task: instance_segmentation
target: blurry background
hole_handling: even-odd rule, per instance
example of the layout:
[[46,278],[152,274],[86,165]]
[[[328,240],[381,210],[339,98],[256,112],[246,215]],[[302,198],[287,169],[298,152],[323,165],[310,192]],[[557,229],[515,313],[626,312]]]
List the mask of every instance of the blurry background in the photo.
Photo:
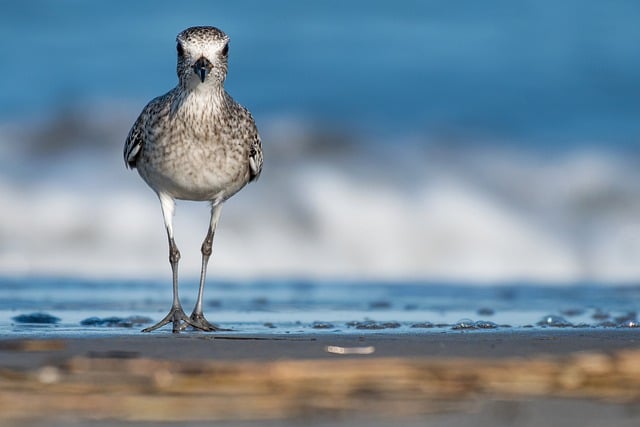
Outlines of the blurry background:
[[[276,277],[418,279],[492,283],[519,280],[558,283],[590,281],[609,283],[634,282],[640,278],[640,80],[640,3],[633,1],[566,0],[561,2],[519,1],[326,1],[154,2],[66,1],[4,2],[0,24],[0,272],[6,275],[49,275],[142,278],[169,277],[166,240],[158,200],[135,172],[125,170],[121,152],[128,130],[147,101],[175,86],[175,35],[190,25],[215,25],[231,36],[230,67],[226,90],[253,112],[263,137],[265,167],[261,178],[226,203],[216,238],[210,272],[217,277]],[[207,229],[208,205],[179,202],[175,222],[177,242],[183,254],[181,273],[193,277],[199,273],[200,245]]]

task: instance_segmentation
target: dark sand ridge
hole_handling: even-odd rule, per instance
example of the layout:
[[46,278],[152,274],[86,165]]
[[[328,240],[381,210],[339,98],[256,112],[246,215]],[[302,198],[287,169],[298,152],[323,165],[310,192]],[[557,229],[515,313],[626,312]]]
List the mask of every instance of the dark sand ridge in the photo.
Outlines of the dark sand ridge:
[[[537,329],[528,331],[427,333],[418,335],[381,334],[343,335],[213,335],[192,333],[175,336],[166,333],[123,337],[0,341],[0,421],[36,425],[40,422],[82,423],[93,419],[111,425],[164,421],[177,423],[216,420],[220,422],[251,423],[268,420],[273,425],[296,425],[295,420],[343,422],[365,419],[392,420],[408,423],[428,417],[459,417],[457,425],[464,425],[464,414],[487,412],[487,426],[511,404],[526,412],[534,405],[557,405],[540,418],[567,415],[564,409],[580,407],[585,399],[604,408],[592,416],[622,426],[630,416],[638,423],[640,414],[628,412],[640,399],[640,335],[638,330],[587,330]],[[363,355],[342,355],[346,350],[370,353]]]

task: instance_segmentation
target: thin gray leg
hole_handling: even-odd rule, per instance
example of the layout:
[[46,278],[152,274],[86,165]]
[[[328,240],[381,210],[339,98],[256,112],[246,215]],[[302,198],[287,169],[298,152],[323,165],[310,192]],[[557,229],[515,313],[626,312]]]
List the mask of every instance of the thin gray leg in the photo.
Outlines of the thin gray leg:
[[150,332],[159,328],[169,323],[173,323],[173,332],[177,333],[185,328],[187,324],[191,324],[190,320],[186,315],[180,303],[178,291],[178,263],[180,259],[180,253],[174,240],[172,224],[173,214],[175,207],[175,201],[169,196],[163,194],[159,194],[165,225],[167,232],[169,244],[169,260],[171,265],[173,278],[173,299],[172,306],[169,312],[161,321],[154,325],[143,330],[143,332]]
[[216,227],[218,223],[221,213],[222,203],[212,204],[210,223],[208,231],[201,248],[202,256],[202,262],[200,279],[198,295],[195,307],[190,317],[190,324],[199,329],[207,331],[222,331],[227,330],[210,323],[204,316],[203,311],[203,294],[206,277],[208,262],[212,252],[212,245]]

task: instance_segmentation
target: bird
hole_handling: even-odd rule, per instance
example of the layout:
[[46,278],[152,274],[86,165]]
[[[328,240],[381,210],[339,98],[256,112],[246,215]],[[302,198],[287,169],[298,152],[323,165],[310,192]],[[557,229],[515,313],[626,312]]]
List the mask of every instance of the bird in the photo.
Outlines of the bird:
[[[210,26],[194,26],[181,31],[176,38],[178,84],[173,89],[151,100],[144,108],[128,133],[123,150],[125,165],[131,169],[136,169],[142,179],[156,194],[160,202],[169,245],[169,260],[172,272],[173,290],[173,302],[168,314],[156,324],[143,330],[148,333],[172,322],[174,334],[190,326],[198,330],[209,331],[225,330],[208,321],[203,314],[203,295],[209,259],[212,253],[212,244],[223,204],[247,184],[258,179],[262,170],[263,161],[262,142],[252,115],[247,109],[235,101],[226,91],[224,85],[227,74],[230,38],[220,29]],[[174,239],[173,222],[176,200],[209,202],[211,210],[208,230],[201,247],[202,259],[198,294],[195,306],[190,316],[184,312],[178,294],[178,264],[181,256]]]

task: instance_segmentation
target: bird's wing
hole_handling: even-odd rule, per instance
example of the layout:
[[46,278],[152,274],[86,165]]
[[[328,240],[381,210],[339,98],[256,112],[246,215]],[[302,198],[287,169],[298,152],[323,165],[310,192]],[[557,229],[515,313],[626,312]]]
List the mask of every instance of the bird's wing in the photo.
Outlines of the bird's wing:
[[161,115],[166,115],[172,99],[177,88],[174,89],[161,96],[152,99],[144,108],[132,127],[125,142],[123,155],[125,163],[129,168],[135,168],[136,164],[145,142],[145,138],[146,134],[145,129],[148,125],[153,125],[157,121],[153,119]]
[[123,154],[125,163],[128,168],[135,168],[138,156],[140,153],[144,143],[143,132],[143,128],[146,114],[144,109],[132,127],[125,142]]
[[250,176],[250,181],[256,181],[259,177],[262,170],[263,162],[263,154],[260,136],[256,131],[249,154]]

